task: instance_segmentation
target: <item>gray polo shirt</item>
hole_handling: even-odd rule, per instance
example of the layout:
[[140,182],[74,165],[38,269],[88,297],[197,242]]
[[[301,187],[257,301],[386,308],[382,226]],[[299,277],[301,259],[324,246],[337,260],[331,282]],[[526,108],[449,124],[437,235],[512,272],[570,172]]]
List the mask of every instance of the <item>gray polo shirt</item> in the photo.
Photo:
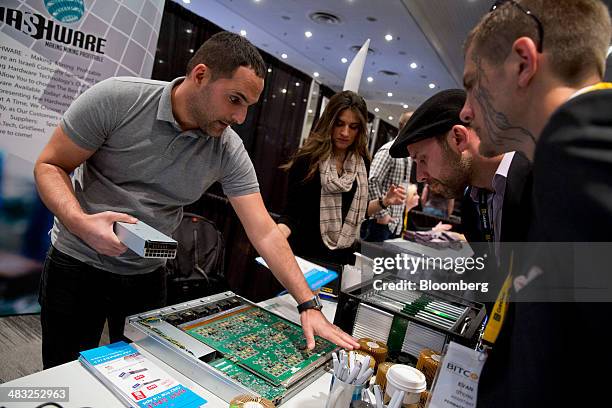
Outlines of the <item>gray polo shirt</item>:
[[[220,182],[226,195],[237,196],[260,192],[254,168],[239,136],[229,126],[221,137],[212,137],[199,130],[182,131],[172,114],[171,89],[185,78],[178,78],[170,83],[145,79],[124,77],[107,79],[93,86],[76,99],[62,117],[61,126],[70,139],[83,148],[96,152],[78,167],[71,177],[76,196],[84,211],[89,214],[112,210],[129,214],[170,236],[181,221],[183,206],[195,202],[216,181]],[[164,264],[163,260],[141,258],[130,250],[118,257],[110,257],[98,254],[79,238],[69,232],[56,217],[51,235],[53,245],[59,250],[94,267],[124,275],[150,272]]]

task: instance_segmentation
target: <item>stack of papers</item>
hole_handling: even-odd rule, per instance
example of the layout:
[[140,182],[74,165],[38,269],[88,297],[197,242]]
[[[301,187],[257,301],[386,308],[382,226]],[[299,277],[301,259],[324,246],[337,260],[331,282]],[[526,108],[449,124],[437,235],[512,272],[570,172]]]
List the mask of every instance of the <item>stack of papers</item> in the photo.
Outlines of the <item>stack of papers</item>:
[[[335,272],[296,256],[295,258],[311,290],[317,290],[328,283],[338,278],[338,274]],[[270,268],[262,257],[257,257],[255,261],[268,268]]]
[[127,406],[137,408],[148,408],[152,407],[161,408],[167,407],[178,408],[196,408],[204,406],[207,401],[182,385],[176,380],[141,354],[132,346],[123,341],[81,352],[79,360],[82,364]]

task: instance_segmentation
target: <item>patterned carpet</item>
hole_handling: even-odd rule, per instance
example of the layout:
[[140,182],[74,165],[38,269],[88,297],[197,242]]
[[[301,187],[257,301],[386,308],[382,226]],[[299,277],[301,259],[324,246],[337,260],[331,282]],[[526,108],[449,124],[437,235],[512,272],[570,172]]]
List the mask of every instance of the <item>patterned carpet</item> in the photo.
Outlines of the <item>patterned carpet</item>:
[[[25,315],[5,317],[0,318],[0,383],[10,381],[42,370],[42,350],[41,352],[42,339],[40,315]],[[108,344],[109,340],[107,327],[106,326],[102,335],[101,344]]]
[[0,383],[2,383],[34,373],[42,370],[41,344],[42,340],[41,334],[40,315],[20,315],[0,318]]

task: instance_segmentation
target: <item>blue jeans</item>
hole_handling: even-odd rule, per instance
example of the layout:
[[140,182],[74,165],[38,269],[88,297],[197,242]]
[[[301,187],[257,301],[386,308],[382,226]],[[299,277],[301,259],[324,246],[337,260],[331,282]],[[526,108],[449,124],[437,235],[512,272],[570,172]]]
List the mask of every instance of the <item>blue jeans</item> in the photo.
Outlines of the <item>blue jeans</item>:
[[137,275],[120,275],[92,267],[62,252],[51,246],[45,261],[39,289],[39,301],[41,308],[42,342],[43,365],[45,369],[75,360],[79,355],[79,351],[90,349],[98,346],[105,322],[108,318],[110,343],[126,339],[123,335],[125,317],[134,314],[165,306],[166,299],[166,277],[165,266],[153,272]]
[[396,238],[399,236],[392,233],[389,228],[387,224],[380,224],[376,222],[376,219],[368,219],[362,223],[361,228],[360,234],[361,238],[365,241],[372,242],[382,242],[388,239]]

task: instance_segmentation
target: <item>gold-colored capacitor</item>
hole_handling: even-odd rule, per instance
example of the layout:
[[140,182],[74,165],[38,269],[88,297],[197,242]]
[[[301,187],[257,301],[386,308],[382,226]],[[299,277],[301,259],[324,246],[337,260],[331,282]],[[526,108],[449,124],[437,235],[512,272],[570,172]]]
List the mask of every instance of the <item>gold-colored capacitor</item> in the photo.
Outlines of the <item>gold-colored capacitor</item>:
[[427,400],[429,397],[429,392],[427,391],[423,391],[421,394],[419,403],[418,404],[418,408],[425,408],[426,406]]
[[374,340],[370,338],[364,338],[357,340],[360,346],[360,350],[364,351],[374,357],[377,365],[382,363],[386,360],[388,353],[388,348],[386,344],[382,342]]
[[384,394],[385,389],[387,380],[386,375],[390,367],[394,365],[394,363],[388,362],[384,362],[379,365],[378,368],[376,375],[375,382],[377,384],[380,386]]
[[430,389],[433,383],[434,378],[438,368],[439,363],[441,359],[441,355],[434,351],[430,349],[423,349],[420,353],[419,358],[417,362],[416,368],[424,374],[426,378],[427,384],[427,388]]
[[259,397],[255,397],[247,395],[240,395],[233,398],[230,402],[230,408],[275,408],[275,405],[270,401],[264,398]]

